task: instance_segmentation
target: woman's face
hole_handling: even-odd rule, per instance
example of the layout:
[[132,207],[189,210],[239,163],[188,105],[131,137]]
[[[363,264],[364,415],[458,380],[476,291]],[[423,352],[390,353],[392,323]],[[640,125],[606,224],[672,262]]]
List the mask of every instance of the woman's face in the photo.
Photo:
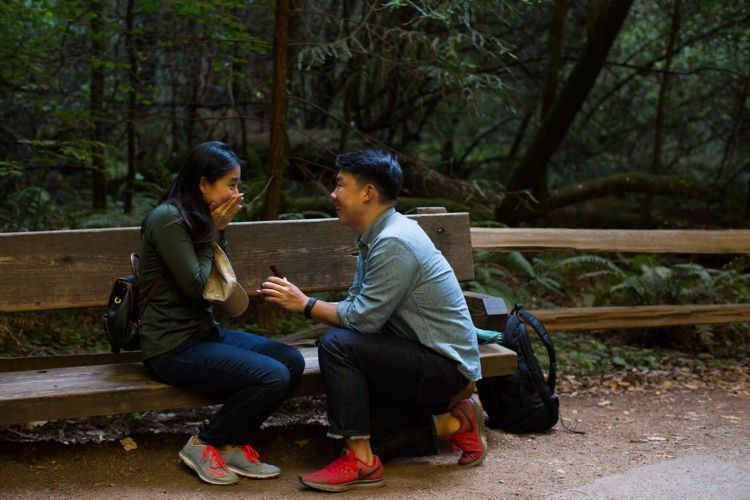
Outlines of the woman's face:
[[199,187],[203,194],[203,198],[207,205],[215,204],[215,206],[220,205],[234,195],[238,193],[238,185],[240,180],[241,170],[240,165],[228,171],[221,177],[212,183],[208,182],[206,178],[202,177],[200,181]]

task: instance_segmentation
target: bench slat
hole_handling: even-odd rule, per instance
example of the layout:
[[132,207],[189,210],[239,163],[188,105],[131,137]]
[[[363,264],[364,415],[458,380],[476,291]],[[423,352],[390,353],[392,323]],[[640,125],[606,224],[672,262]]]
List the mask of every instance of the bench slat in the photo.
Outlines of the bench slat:
[[[39,420],[51,420],[87,416],[202,406],[219,403],[223,398],[198,393],[157,382],[151,379],[142,363],[122,363],[92,366],[58,368],[46,370],[0,373],[0,424],[18,423]],[[516,354],[498,345],[480,346],[483,377],[513,373],[516,368]],[[322,378],[320,374],[316,348],[300,348],[306,363],[305,372],[299,385],[291,396],[305,396],[322,394],[324,390]]]
[[[104,306],[114,279],[129,272],[129,254],[140,249],[139,228],[134,228],[100,229],[0,234],[0,312],[8,312]],[[251,294],[270,273],[269,265],[273,264],[305,291],[340,290],[350,286],[356,263],[356,248],[352,231],[342,226],[334,219],[236,223],[229,226],[230,255],[243,285]],[[461,282],[474,279],[468,213],[419,215],[412,216],[428,234],[450,263]]]

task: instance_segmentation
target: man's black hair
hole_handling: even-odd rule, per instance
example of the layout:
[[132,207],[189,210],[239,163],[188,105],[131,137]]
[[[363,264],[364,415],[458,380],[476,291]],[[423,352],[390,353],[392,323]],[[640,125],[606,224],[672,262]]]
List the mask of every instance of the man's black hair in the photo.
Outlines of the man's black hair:
[[336,167],[355,176],[360,184],[365,183],[371,183],[375,185],[382,201],[396,201],[403,184],[403,173],[396,157],[387,151],[379,150],[359,150],[338,155],[336,159]]

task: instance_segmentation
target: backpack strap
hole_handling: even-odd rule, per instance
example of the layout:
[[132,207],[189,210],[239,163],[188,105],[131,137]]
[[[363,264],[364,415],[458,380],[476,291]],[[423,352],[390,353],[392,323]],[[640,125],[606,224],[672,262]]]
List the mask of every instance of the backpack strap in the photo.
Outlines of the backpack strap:
[[[142,301],[139,299],[138,314],[138,320],[140,320],[150,301],[158,290],[164,279],[166,272],[163,272],[149,289],[147,294],[143,297]],[[134,284],[138,285],[139,279],[135,266],[135,261],[141,257],[136,253],[131,253],[130,260],[134,278]]]
[[533,315],[519,308],[518,313],[523,320],[525,322],[531,326],[543,343],[548,354],[550,364],[547,383],[551,391],[554,393],[556,382],[557,363],[555,350],[549,335],[542,323]]

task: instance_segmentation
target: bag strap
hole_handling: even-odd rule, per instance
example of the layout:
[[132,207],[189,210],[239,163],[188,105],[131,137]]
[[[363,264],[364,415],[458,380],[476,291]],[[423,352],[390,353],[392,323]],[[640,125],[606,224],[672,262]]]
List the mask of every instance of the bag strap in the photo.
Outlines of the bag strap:
[[514,310],[520,317],[525,322],[530,325],[542,342],[548,354],[549,362],[550,364],[548,374],[547,384],[552,392],[554,393],[556,382],[557,363],[555,350],[549,335],[542,323],[533,315],[525,311],[521,310],[522,305],[518,304]]
[[[139,300],[138,313],[138,319],[139,321],[148,306],[149,302],[158,290],[164,279],[166,272],[163,271],[151,287],[141,302]],[[139,278],[135,266],[135,261],[141,257],[136,253],[131,253],[130,257],[131,267],[134,277],[134,284],[138,285]]]
[[138,274],[136,268],[136,263],[140,258],[139,254],[138,254],[134,252],[130,254],[130,261],[132,273],[134,277],[134,284],[137,285],[139,279]]

